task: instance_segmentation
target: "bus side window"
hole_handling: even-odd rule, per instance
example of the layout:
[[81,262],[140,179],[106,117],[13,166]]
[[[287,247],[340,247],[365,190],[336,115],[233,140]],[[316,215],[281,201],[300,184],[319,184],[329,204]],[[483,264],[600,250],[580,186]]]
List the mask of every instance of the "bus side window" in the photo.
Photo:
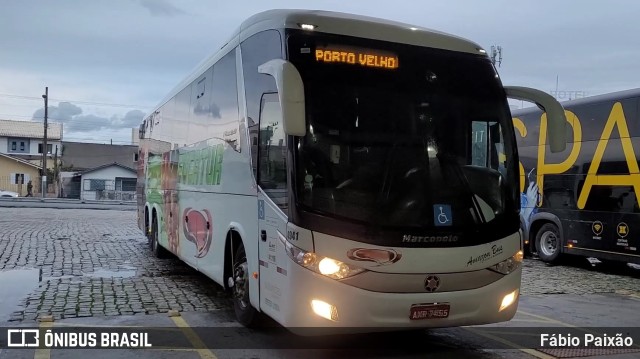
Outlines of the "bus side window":
[[277,92],[277,87],[274,79],[269,75],[258,73],[258,66],[272,59],[283,57],[282,52],[282,43],[280,33],[275,30],[267,30],[253,35],[241,43],[242,70],[245,88],[247,119],[246,119],[250,137],[252,165],[254,174],[257,180],[258,145],[259,115],[262,95],[266,93]]
[[472,154],[471,158],[472,162],[471,164],[475,166],[487,167],[488,147],[487,149],[488,143],[487,139],[488,133],[488,123],[483,121],[472,121],[472,136],[471,140]]
[[504,154],[502,133],[499,124],[495,122],[479,121],[472,121],[472,134],[471,141],[472,155],[471,157],[472,165],[495,169],[500,171],[504,170],[506,160]]
[[258,142],[259,140],[258,177],[258,182],[260,186],[264,191],[278,206],[284,210],[286,209],[287,203],[286,136],[283,128],[281,111],[278,94],[276,93],[265,93],[261,99]]

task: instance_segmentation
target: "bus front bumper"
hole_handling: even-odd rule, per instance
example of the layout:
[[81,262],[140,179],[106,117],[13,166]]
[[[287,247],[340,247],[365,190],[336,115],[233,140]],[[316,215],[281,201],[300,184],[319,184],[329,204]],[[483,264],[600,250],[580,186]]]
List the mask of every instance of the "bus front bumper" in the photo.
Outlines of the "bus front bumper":
[[[515,315],[518,305],[522,267],[487,286],[471,290],[437,293],[384,293],[368,291],[341,283],[291,263],[289,274],[289,283],[293,284],[289,291],[290,295],[287,299],[287,309],[283,314],[283,325],[293,332],[303,335],[319,335],[326,334],[326,328],[340,328],[340,333],[386,331],[425,328],[477,325],[508,321]],[[448,315],[443,318],[412,319],[409,317],[425,317],[424,313],[412,313],[411,308],[418,305],[432,308],[436,304],[448,309]],[[512,303],[501,310],[502,305],[509,301],[506,297],[512,297]],[[438,315],[443,316],[444,312],[440,311]],[[315,333],[315,328],[322,332]]]

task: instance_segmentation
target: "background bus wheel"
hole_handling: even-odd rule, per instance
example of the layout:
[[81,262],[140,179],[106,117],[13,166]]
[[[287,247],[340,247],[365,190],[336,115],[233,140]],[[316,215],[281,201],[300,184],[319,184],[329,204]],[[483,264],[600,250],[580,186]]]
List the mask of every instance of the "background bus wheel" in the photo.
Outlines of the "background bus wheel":
[[250,277],[245,250],[242,244],[240,244],[236,251],[232,268],[233,284],[232,292],[235,314],[239,323],[247,327],[254,326],[256,322],[257,312],[250,302],[249,289],[249,283]]
[[165,249],[159,245],[159,233],[157,221],[157,218],[153,217],[152,230],[150,237],[151,250],[153,254],[156,258],[165,258],[166,254]]
[[535,243],[536,248],[539,258],[545,262],[550,263],[556,263],[560,256],[562,244],[561,241],[561,237],[558,228],[553,223],[545,223],[536,234]]

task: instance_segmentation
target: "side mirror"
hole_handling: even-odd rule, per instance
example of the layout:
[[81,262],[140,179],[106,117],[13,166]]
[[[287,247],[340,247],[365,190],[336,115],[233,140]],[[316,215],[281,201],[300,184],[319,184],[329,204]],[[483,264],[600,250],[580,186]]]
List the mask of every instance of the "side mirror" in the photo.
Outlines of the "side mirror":
[[259,66],[258,71],[259,73],[271,75],[276,81],[282,113],[283,128],[286,134],[296,136],[306,136],[305,108],[304,87],[300,74],[293,64],[283,59],[273,59]]
[[564,109],[558,101],[550,95],[542,91],[530,88],[510,86],[505,86],[505,90],[508,97],[535,103],[539,107],[547,113],[548,127],[548,134],[550,150],[555,153],[564,151],[566,148],[566,124],[567,122]]

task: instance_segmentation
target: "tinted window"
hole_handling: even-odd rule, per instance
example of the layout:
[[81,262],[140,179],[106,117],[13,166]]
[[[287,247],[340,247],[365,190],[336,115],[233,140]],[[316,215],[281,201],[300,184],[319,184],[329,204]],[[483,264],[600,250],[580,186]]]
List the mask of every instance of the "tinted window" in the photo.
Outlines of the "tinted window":
[[277,93],[265,94],[262,98],[259,125],[259,174],[258,181],[261,187],[270,198],[280,207],[285,211],[287,204],[286,138],[282,124],[281,110]]
[[340,217],[383,228],[411,228],[420,229],[438,227],[463,229],[473,228],[508,227],[508,221],[516,210],[517,171],[511,122],[503,91],[490,62],[481,57],[420,47],[314,33],[288,37],[288,57],[300,72],[304,83],[307,123],[307,133],[295,147],[298,198],[301,208],[331,216]]
[[210,110],[213,121],[221,126],[219,130],[222,132],[223,138],[239,150],[238,113],[237,82],[236,75],[236,63],[235,50],[233,50],[223,57],[214,65],[213,70],[212,100]]
[[254,35],[244,41],[241,45],[243,73],[244,77],[247,112],[247,124],[250,132],[252,148],[252,162],[254,173],[257,177],[257,153],[258,121],[260,114],[261,101],[263,94],[277,92],[277,88],[273,77],[258,72],[258,66],[272,59],[278,58],[282,58],[282,48],[280,34],[274,30],[269,30]]

